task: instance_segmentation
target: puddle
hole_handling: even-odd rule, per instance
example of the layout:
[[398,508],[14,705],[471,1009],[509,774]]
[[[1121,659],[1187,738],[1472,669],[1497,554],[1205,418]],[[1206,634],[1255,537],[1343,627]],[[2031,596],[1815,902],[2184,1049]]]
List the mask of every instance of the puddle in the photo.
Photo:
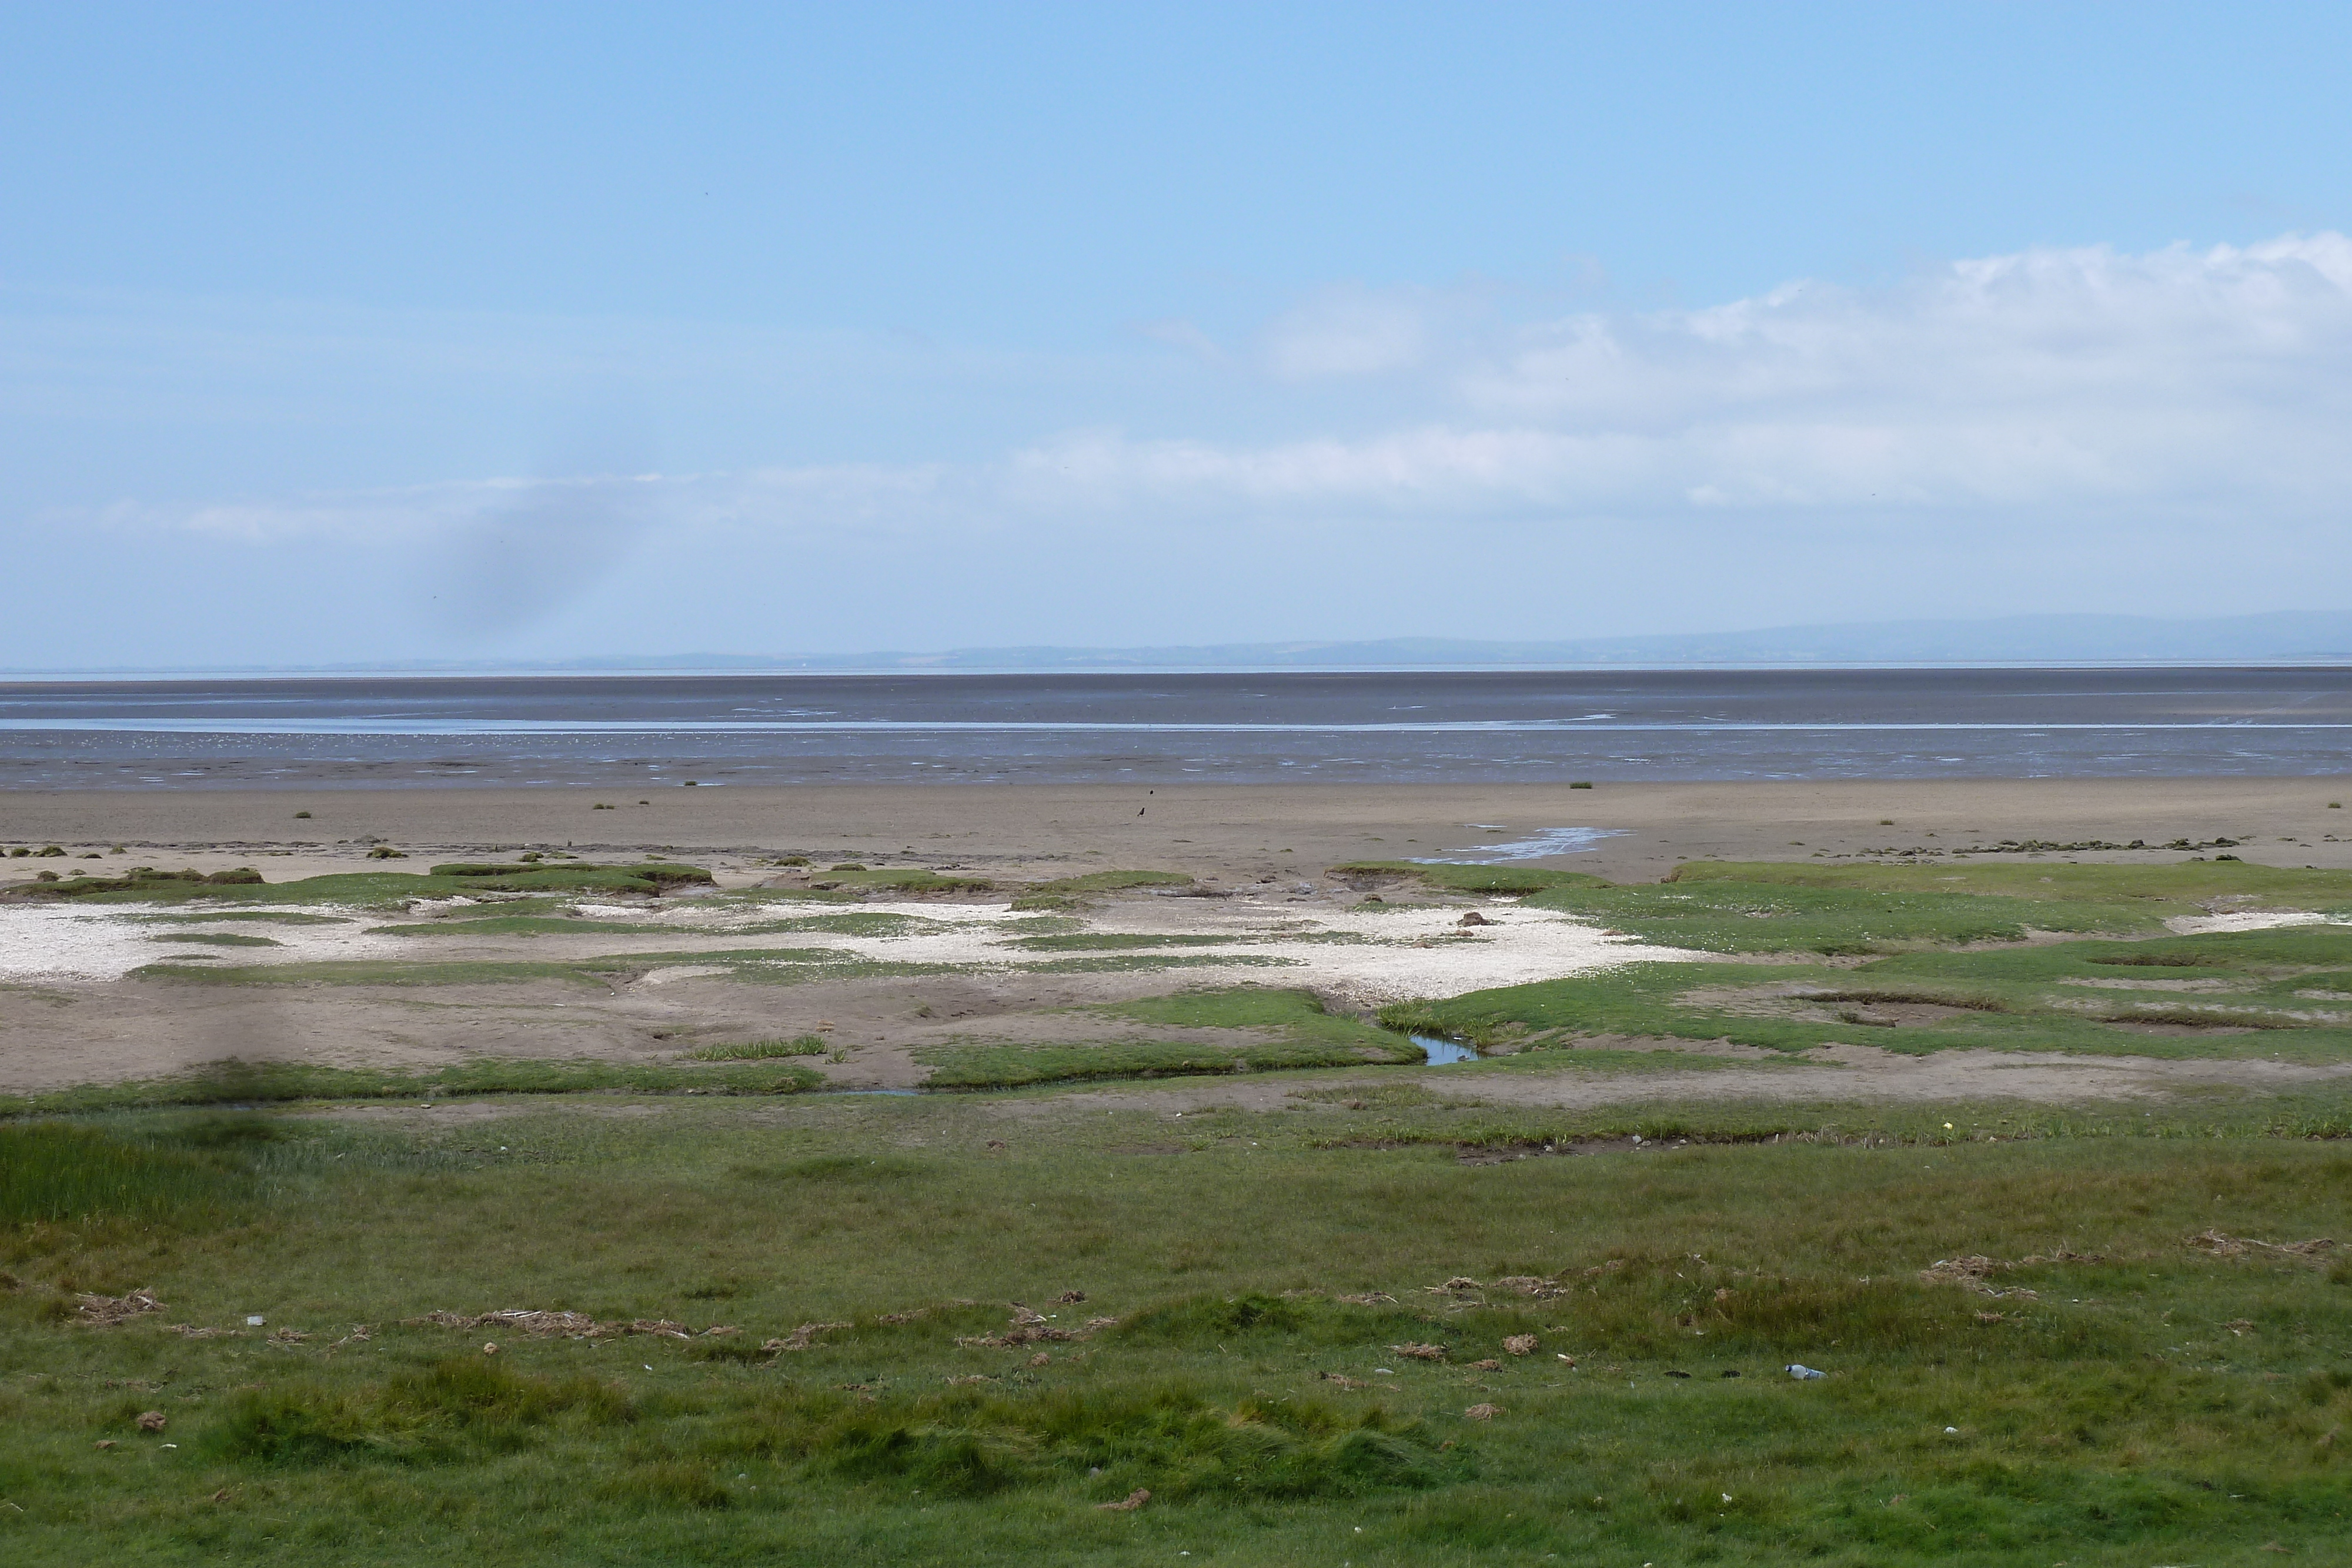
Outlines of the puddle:
[[1435,1065],[1478,1060],[1478,1052],[1475,1045],[1442,1037],[1410,1032],[1409,1038],[1423,1049],[1426,1064]]
[[[1441,863],[1449,862],[1491,863],[1591,852],[1602,838],[1623,835],[1625,831],[1581,827],[1567,827],[1539,830],[1528,838],[1487,842],[1447,851],[1436,857],[1412,857],[1414,863]],[[1482,823],[1469,826],[1484,828]]]

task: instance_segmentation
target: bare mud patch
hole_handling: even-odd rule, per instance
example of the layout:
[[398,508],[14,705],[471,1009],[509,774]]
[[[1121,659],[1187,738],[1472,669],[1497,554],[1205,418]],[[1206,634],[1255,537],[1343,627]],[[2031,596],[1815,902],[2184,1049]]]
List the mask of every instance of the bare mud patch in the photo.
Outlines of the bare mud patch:
[[[1675,1071],[1595,1073],[1565,1064],[1559,1071],[1509,1071],[1488,1073],[1388,1073],[1362,1083],[1369,1093],[1414,1082],[1453,1102],[1500,1107],[1575,1109],[1659,1102],[1849,1103],[1930,1103],[1993,1100],[2055,1104],[2149,1103],[2221,1089],[2259,1093],[2281,1092],[2352,1078],[2352,1064],[2320,1065],[2271,1061],[2067,1056],[1987,1051],[1947,1051],[1916,1057],[1847,1042],[1832,1042],[1803,1053],[1803,1061],[1785,1066],[1737,1064]],[[1011,1120],[1112,1110],[1154,1111],[1170,1118],[1228,1107],[1245,1110],[1295,1109],[1326,1099],[1339,1105],[1351,1080],[1340,1076],[1319,1089],[1317,1101],[1301,1100],[1278,1083],[1223,1079],[1170,1081],[1161,1085],[1097,1089],[1051,1098],[996,1102],[990,1110]]]
[[1979,1015],[1983,1009],[1915,998],[1876,997],[1801,982],[1749,987],[1705,986],[1682,994],[1676,1000],[1677,1007],[1730,1016],[1778,1019],[1834,1027],[1838,1025],[1895,1029],[1936,1027]]
[[1762,1047],[1742,1045],[1727,1039],[1702,1040],[1661,1036],[1644,1036],[1606,1033],[1577,1036],[1558,1042],[1569,1050],[1643,1052],[1664,1052],[1732,1060],[1757,1061],[1789,1061],[1788,1053]]

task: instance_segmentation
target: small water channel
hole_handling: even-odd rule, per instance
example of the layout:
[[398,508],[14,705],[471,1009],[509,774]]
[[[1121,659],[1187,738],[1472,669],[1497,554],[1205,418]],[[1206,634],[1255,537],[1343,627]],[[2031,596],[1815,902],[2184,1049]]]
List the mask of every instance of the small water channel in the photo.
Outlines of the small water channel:
[[1423,1049],[1426,1063],[1435,1065],[1478,1060],[1479,1053],[1474,1045],[1444,1037],[1418,1033],[1409,1033],[1409,1038]]
[[[1546,858],[1591,852],[1606,838],[1624,835],[1627,831],[1579,826],[1533,830],[1530,836],[1448,850],[1437,856],[1411,857],[1415,863],[1495,863]],[[1508,833],[1514,830],[1496,824],[1464,824],[1467,827],[1489,833]]]

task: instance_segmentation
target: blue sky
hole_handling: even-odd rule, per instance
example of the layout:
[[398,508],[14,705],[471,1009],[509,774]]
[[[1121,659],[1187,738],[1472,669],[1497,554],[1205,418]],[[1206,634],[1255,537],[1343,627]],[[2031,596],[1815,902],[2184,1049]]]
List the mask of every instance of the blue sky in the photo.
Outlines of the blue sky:
[[2074,609],[2189,614],[2352,607],[2344,546],[2352,478],[2352,110],[2340,88],[2352,9],[1987,4],[1892,6],[0,7],[0,519],[16,587],[0,664],[45,667],[1460,634],[1536,638]]

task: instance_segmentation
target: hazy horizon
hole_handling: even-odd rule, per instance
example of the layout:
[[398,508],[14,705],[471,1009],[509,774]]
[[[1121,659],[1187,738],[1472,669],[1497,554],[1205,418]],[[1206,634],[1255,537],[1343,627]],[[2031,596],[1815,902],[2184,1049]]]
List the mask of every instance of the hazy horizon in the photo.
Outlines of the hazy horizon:
[[2058,666],[2131,667],[2352,664],[2352,614],[2284,612],[2260,616],[2170,621],[2151,617],[2064,615],[1942,622],[1866,622],[1567,642],[1417,638],[1274,640],[1261,643],[1129,647],[1013,646],[964,649],[775,650],[763,653],[703,650],[670,654],[605,653],[542,660],[458,660],[299,664],[0,667],[0,676],[56,677],[548,673],[929,673],[1264,671],[1549,670]]

